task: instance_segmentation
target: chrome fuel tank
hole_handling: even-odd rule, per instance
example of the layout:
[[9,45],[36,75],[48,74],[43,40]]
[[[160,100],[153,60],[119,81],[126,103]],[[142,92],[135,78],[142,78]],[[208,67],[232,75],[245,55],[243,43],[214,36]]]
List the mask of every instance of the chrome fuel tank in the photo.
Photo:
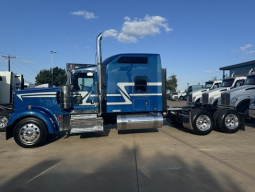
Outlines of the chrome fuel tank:
[[133,114],[123,115],[118,115],[117,118],[117,130],[139,129],[157,128],[161,128],[163,125],[163,117],[161,113],[152,113],[152,112],[150,113],[134,115]]

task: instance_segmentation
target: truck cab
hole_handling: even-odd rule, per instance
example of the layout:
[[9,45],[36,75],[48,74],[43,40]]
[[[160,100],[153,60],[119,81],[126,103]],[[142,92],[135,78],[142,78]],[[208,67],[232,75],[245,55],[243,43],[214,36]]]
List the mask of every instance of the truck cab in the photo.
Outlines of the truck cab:
[[212,80],[214,81],[209,81],[205,82],[205,86],[204,84],[203,89],[198,90],[194,92],[189,93],[187,99],[187,104],[190,105],[200,105],[200,101],[202,97],[202,94],[207,91],[209,90],[213,90],[214,89],[219,88],[222,82],[221,80]]
[[219,88],[214,89],[203,93],[202,96],[201,104],[203,105],[212,106],[217,106],[218,100],[220,98],[221,94],[222,93],[229,90],[243,85],[245,81],[246,77],[242,76],[244,77],[230,77],[223,79],[223,80]]

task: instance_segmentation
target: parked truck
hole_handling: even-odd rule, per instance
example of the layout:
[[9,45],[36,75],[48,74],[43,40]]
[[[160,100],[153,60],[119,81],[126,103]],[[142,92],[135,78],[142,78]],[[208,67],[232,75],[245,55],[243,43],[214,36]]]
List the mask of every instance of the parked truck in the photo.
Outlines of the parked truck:
[[228,77],[224,79],[223,79],[222,83],[219,88],[218,88],[202,93],[202,96],[201,105],[213,106],[216,107],[218,102],[218,100],[221,96],[221,92],[222,93],[229,90],[243,85],[246,79],[246,77],[244,76],[236,77],[235,78],[233,74],[232,77]]
[[6,127],[9,117],[9,115],[12,111],[13,113],[13,92],[24,88],[24,80],[23,75],[19,74],[16,74],[12,72],[6,71],[0,71],[0,131],[4,131]]
[[189,105],[193,105],[198,106],[200,105],[201,97],[202,99],[202,94],[207,91],[218,88],[221,86],[219,85],[223,82],[221,80],[217,80],[216,79],[209,81],[205,82],[205,86],[204,84],[203,89],[200,89],[196,91],[189,93],[187,97],[187,104]]
[[50,88],[19,90],[14,93],[14,112],[10,114],[10,118],[7,125],[6,132],[6,139],[13,137],[18,145],[28,148],[38,146],[43,144],[48,134],[52,134],[61,131],[65,131],[71,134],[79,134],[89,132],[97,132],[104,131],[105,127],[110,124],[114,126],[117,130],[121,130],[151,128],[160,128],[163,124],[163,116],[167,114],[166,91],[166,69],[162,69],[160,58],[160,54],[120,54],[109,57],[102,62],[101,49],[101,45],[102,33],[97,38],[97,65],[84,64],[82,67],[79,63],[79,68],[74,64],[67,64],[68,81],[66,86]]
[[250,98],[251,100],[254,96],[255,98],[255,75],[251,70],[245,81],[243,86],[233,89],[232,89],[221,94],[221,97],[218,102],[218,106],[224,107],[227,106],[238,111],[239,112],[244,114],[247,121],[249,121],[250,117],[249,116],[249,112]]

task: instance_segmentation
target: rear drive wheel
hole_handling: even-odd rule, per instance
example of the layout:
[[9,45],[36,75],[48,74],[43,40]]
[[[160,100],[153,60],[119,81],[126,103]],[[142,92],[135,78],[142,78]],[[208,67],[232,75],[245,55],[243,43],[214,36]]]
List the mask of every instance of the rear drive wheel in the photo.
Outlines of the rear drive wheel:
[[219,114],[217,122],[218,122],[218,126],[220,126],[220,128],[223,132],[228,133],[234,133],[238,131],[241,125],[241,124],[238,112],[230,109],[228,109],[223,111]]
[[25,148],[30,148],[34,147],[39,146],[46,140],[47,134],[47,129],[43,121],[39,119],[35,118],[26,118],[17,123],[14,129],[14,138],[17,144]]
[[229,109],[222,108],[220,109],[219,109],[216,111],[215,112],[213,115],[214,123],[215,126],[214,127],[216,130],[224,132],[223,131],[221,128],[221,125],[218,124],[218,118],[221,112]]
[[183,124],[182,123],[178,121],[177,117],[173,116],[172,116],[168,118],[168,120],[170,123],[171,124],[176,127],[178,128],[179,127],[183,127]]
[[210,133],[213,129],[213,125],[214,125],[212,114],[207,111],[203,110],[198,110],[194,113],[196,113],[193,117],[192,121],[193,131],[195,134],[202,135],[206,135]]

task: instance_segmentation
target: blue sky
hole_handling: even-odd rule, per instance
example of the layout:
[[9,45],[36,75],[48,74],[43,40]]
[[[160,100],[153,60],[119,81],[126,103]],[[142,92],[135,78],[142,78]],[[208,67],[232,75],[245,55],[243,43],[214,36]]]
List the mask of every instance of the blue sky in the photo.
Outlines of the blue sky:
[[[255,21],[254,0],[156,0],[133,0],[125,1],[117,0],[99,1],[77,0],[68,1],[64,0],[54,1],[46,0],[42,1],[36,0],[0,0],[0,55],[7,55],[16,56],[11,63],[11,71],[25,75],[25,81],[34,82],[39,70],[51,68],[51,51],[56,51],[53,65],[64,69],[67,62],[86,63],[95,64],[96,43],[95,39],[100,32],[104,33],[102,44],[103,59],[118,53],[160,53],[163,67],[167,68],[168,76],[175,74],[178,78],[178,90],[184,90],[188,83],[192,84],[203,83],[215,76],[222,79],[222,73],[219,68],[225,66],[255,60]],[[0,57],[0,70],[7,71],[8,67],[6,58]]]

